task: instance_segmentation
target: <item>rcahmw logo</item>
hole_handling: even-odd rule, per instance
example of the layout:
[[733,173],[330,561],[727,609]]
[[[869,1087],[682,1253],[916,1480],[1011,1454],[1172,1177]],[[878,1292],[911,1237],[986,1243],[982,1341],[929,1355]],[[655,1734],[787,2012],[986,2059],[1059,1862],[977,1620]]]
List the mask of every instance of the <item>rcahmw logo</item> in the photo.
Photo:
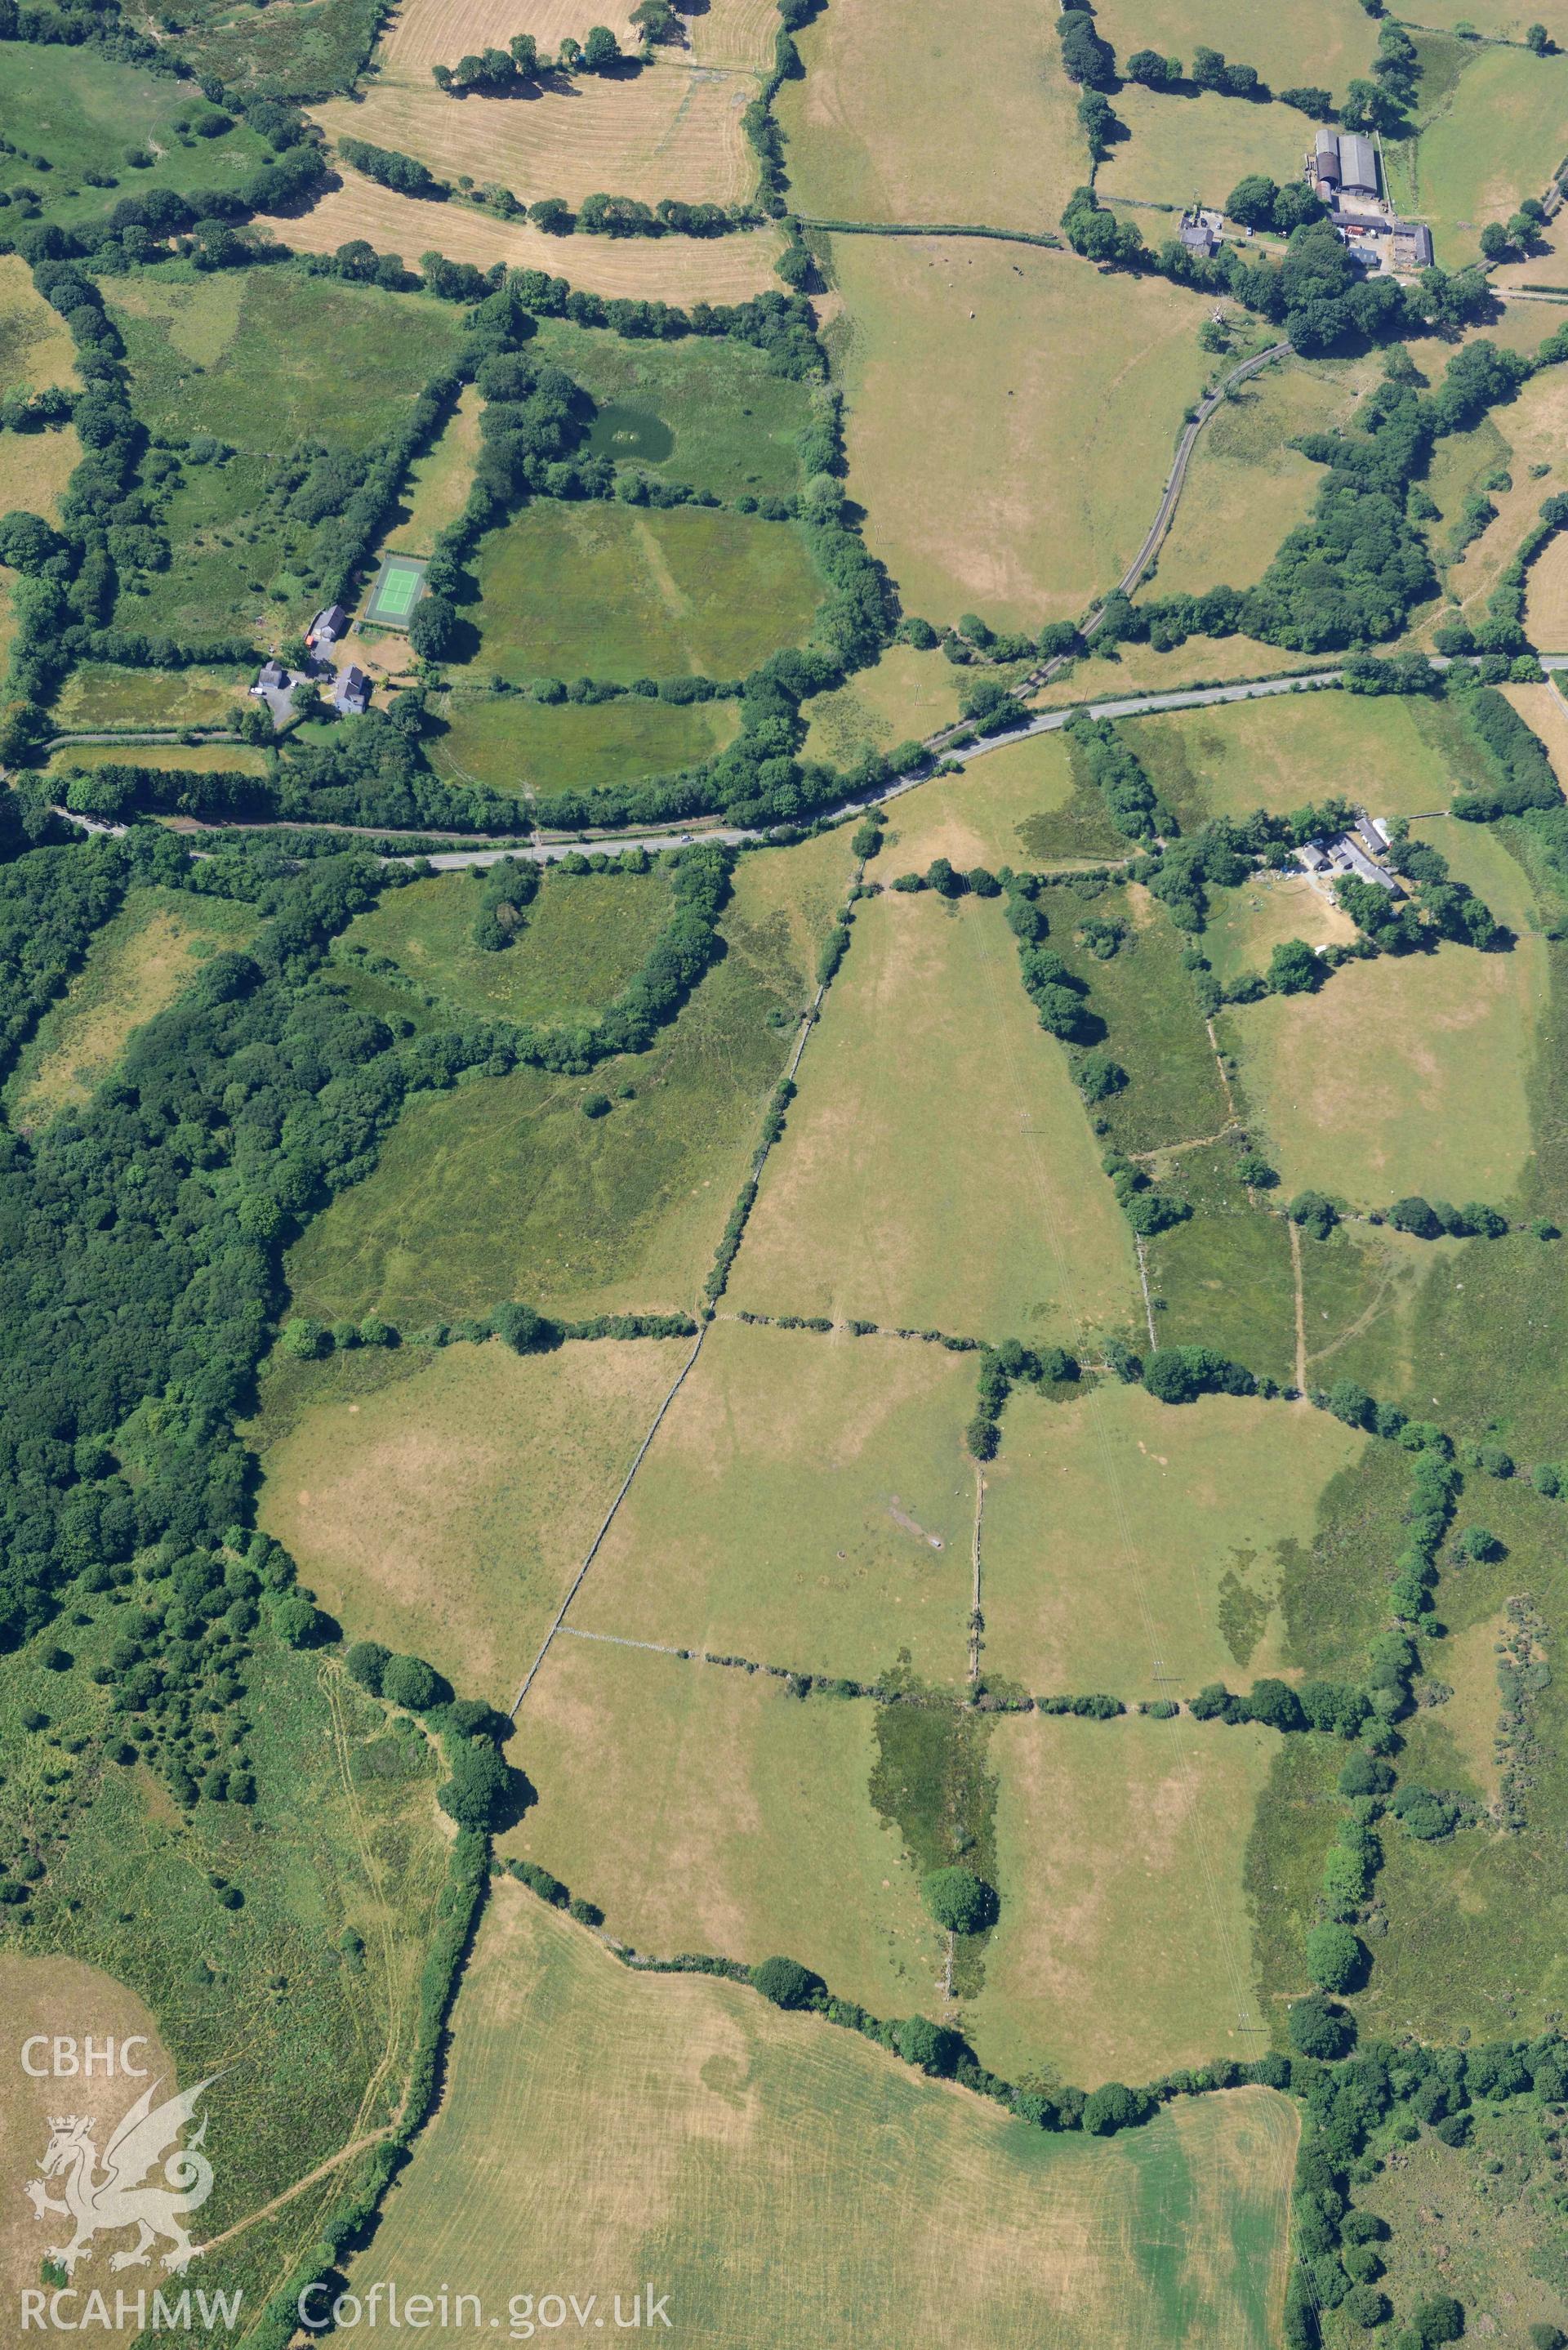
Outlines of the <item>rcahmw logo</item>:
[[[206,2116],[182,2148],[178,2142],[213,2076],[154,2106],[153,2100],[161,2083],[152,2083],[115,2125],[100,2157],[93,2115],[67,2114],[49,2116],[47,2144],[36,2167],[41,2175],[24,2185],[36,2220],[54,2214],[72,2224],[63,2241],[50,2246],[47,2257],[70,2278],[99,2234],[136,2229],[136,2242],[111,2254],[109,2265],[113,2272],[148,2263],[155,2242],[169,2243],[161,2264],[179,2274],[202,2249],[191,2241],[185,2222],[208,2199],[213,2184],[213,2168],[202,2150],[207,2128]],[[46,2041],[25,2043],[24,2065],[31,2050],[51,2044]],[[76,2072],[76,2063],[62,2067],[57,2056],[55,2071]],[[149,2177],[161,2163],[161,2184]],[[56,2052],[75,2043],[54,2042]]]

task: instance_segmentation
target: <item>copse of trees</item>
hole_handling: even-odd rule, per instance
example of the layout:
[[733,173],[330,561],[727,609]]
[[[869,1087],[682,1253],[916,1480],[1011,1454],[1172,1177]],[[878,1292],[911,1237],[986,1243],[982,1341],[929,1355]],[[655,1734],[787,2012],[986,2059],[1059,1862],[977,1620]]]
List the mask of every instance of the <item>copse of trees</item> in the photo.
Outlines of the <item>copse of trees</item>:
[[922,1898],[933,1919],[947,1931],[966,1936],[981,1933],[995,1922],[999,1907],[994,1888],[966,1867],[953,1866],[929,1872],[922,1880]]
[[338,140],[337,152],[343,160],[363,175],[401,194],[427,200],[443,200],[451,194],[450,183],[438,178],[419,160],[401,152],[351,137]]
[[1249,1397],[1259,1391],[1252,1373],[1212,1349],[1197,1345],[1157,1348],[1145,1359],[1142,1377],[1146,1389],[1164,1403],[1175,1405],[1191,1401],[1209,1392]]
[[1064,67],[1070,79],[1095,90],[1113,88],[1116,76],[1115,49],[1098,34],[1092,11],[1080,6],[1060,11],[1055,21]]
[[1267,175],[1253,173],[1238,182],[1226,200],[1224,209],[1230,217],[1251,228],[1271,230],[1287,236],[1301,225],[1324,218],[1324,206],[1315,191],[1302,182],[1293,182],[1282,187]]

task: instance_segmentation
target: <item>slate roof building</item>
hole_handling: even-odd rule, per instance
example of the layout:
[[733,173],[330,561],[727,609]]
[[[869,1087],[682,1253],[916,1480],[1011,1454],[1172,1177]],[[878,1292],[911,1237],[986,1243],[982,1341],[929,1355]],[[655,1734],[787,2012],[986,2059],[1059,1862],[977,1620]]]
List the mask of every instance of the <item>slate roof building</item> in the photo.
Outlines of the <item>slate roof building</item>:
[[1371,141],[1358,134],[1345,133],[1338,139],[1339,182],[1343,193],[1376,197],[1379,190],[1376,152]]
[[350,663],[342,673],[334,698],[334,706],[342,714],[362,714],[369,707],[371,691],[369,680],[358,666]]
[[311,624],[306,639],[310,645],[333,643],[346,633],[348,623],[348,615],[340,605],[334,603],[317,613]]

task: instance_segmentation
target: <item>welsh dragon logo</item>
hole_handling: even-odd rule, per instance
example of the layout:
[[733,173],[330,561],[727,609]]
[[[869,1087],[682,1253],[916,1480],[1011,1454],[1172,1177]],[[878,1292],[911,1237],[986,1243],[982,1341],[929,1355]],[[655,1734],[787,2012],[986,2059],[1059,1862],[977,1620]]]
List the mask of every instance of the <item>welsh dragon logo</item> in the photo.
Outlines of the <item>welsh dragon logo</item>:
[[[93,2116],[50,2116],[50,2138],[37,2167],[43,2177],[27,2181],[24,2189],[38,2220],[52,2212],[74,2222],[72,2240],[47,2253],[68,2274],[89,2257],[95,2236],[132,2227],[139,2230],[137,2243],[110,2256],[111,2272],[147,2263],[154,2242],[166,2238],[172,2247],[161,2257],[164,2269],[182,2272],[202,2248],[191,2242],[184,2220],[205,2202],[213,2186],[213,2167],[201,2150],[208,2124],[206,2116],[183,2148],[177,2143],[212,2077],[153,2107],[152,2101],[161,2083],[152,2084],[116,2125],[99,2162]],[[161,2185],[143,2182],[163,2157]],[[64,2200],[47,2192],[48,2180],[60,2180]]]

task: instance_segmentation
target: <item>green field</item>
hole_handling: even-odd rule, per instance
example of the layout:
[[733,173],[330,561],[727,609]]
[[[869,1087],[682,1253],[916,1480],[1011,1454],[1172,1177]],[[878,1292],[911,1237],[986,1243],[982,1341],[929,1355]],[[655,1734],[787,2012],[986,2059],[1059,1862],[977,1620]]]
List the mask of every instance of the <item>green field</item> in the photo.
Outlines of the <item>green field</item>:
[[588,792],[695,764],[721,749],[738,727],[738,713],[731,702],[672,704],[631,695],[599,703],[542,705],[515,694],[480,696],[466,691],[448,698],[439,731],[426,743],[428,759],[442,780],[456,784],[479,784],[502,792]]
[[430,1659],[462,1690],[509,1705],[691,1342],[575,1343],[547,1356],[521,1358],[499,1344],[350,1353],[319,1365],[275,1361],[263,1383],[259,1418],[244,1432],[263,1462],[257,1520],[296,1555],[302,1572],[354,1637],[375,1636]]
[[1446,705],[1395,697],[1367,699],[1328,689],[1139,719],[1127,726],[1127,739],[1185,830],[1194,830],[1210,816],[1244,816],[1260,807],[1277,814],[1336,795],[1367,795],[1373,814],[1423,816],[1448,806],[1456,790],[1484,781],[1483,757],[1458,713]]
[[1568,109],[1568,55],[1537,57],[1520,47],[1479,47],[1428,36],[1420,45],[1423,70],[1417,106],[1418,137],[1392,149],[1391,191],[1397,203],[1413,209],[1432,224],[1438,263],[1452,269],[1476,257],[1480,227],[1490,221],[1506,222],[1525,195],[1539,196],[1564,156],[1563,121]]
[[983,864],[994,871],[1006,863],[1026,870],[1075,858],[1124,856],[1127,844],[1109,824],[1100,795],[1084,787],[1075,776],[1064,736],[1044,733],[972,759],[960,776],[933,778],[888,805],[887,847],[873,867],[874,876],[885,883],[905,870],[925,870],[940,854],[963,872]]
[[558,1637],[520,1712],[520,1732],[541,1796],[502,1847],[539,1863],[604,1908],[610,1932],[646,1951],[715,1950],[751,1963],[785,1948],[840,1992],[885,2015],[930,2008],[947,1947],[921,1905],[916,1873],[898,1835],[875,1810],[867,1790],[877,1755],[877,1708],[865,1702],[795,1699],[777,1679],[566,1635]]
[[668,1414],[570,1613],[579,1629],[743,1657],[805,1671],[870,1679],[907,1659],[924,1679],[953,1683],[966,1669],[975,1474],[960,1439],[972,1408],[973,1360],[930,1344],[758,1329],[723,1321],[711,1326],[697,1363]]
[[639,678],[703,674],[721,680],[742,676],[773,651],[805,638],[822,591],[800,535],[789,525],[696,507],[644,511],[615,504],[539,501],[482,542],[474,565],[481,601],[466,613],[478,637],[468,667],[519,683],[531,678],[597,676],[627,684]]
[[1259,2054],[1268,2042],[1260,2026],[1242,1871],[1248,1825],[1279,1740],[1256,1725],[1229,1731],[1191,1721],[1136,1719],[1106,1723],[1033,1716],[1000,1721],[990,1750],[1000,1783],[997,1825],[1001,1918],[985,1951],[985,1989],[966,2009],[966,2024],[982,2062],[1012,2078],[1049,2066],[1065,2079],[1143,2081],[1172,2067]]
[[1159,2340],[1204,2340],[1259,2350],[1275,2339],[1284,2281],[1285,2215],[1297,2129],[1288,2103],[1257,2089],[1180,2103],[1149,2126],[1106,2142],[1034,2133],[815,2020],[778,2014],[743,1987],[699,1979],[639,1979],[519,1887],[498,1885],[455,2016],[446,2113],[395,2191],[373,2247],[353,2263],[353,2289],[395,2275],[402,2292],[458,2278],[497,2309],[523,2284],[626,2299],[652,2275],[687,2339],[701,2345],[890,2350],[917,2339],[1020,2350],[1045,2340],[1064,2350]]
[[1101,1384],[1064,1407],[1018,1393],[1008,1405],[1000,1455],[987,1470],[981,1578],[987,1671],[1035,1695],[1102,1690],[1124,1699],[1189,1696],[1210,1679],[1271,1672],[1279,1650],[1282,1545],[1307,1539],[1324,1485],[1364,1450],[1367,1440],[1322,1414],[1276,1402],[1212,1397],[1179,1409],[1162,1406],[1139,1388]]
[[1193,1211],[1189,1218],[1167,1229],[1146,1243],[1145,1260],[1153,1312],[1161,1344],[1205,1344],[1286,1386],[1296,1382],[1293,1279],[1289,1231],[1282,1218],[1251,1201],[1238,1172],[1239,1137],[1229,1137],[1205,1148],[1171,1153],[1148,1161],[1147,1171],[1158,1187],[1182,1197]]
[[36,290],[27,265],[16,255],[0,258],[0,382],[39,390],[50,385],[72,385],[76,371],[74,346],[61,318]]
[[[1305,83],[1326,85],[1341,96],[1351,78],[1369,73],[1376,40],[1355,0],[1315,0],[1312,8],[1265,16],[1241,0],[1109,0],[1098,12],[1099,29],[1122,59],[1144,46],[1180,57],[1189,66],[1198,43],[1218,48],[1231,62],[1251,64],[1273,88]],[[1191,103],[1177,98],[1165,101],[1174,109]],[[1246,111],[1243,103],[1232,101],[1233,111]]]
[[860,911],[849,953],[802,1062],[784,1139],[773,1153],[730,1287],[741,1309],[859,1317],[892,1326],[932,1327],[998,1340],[1010,1334],[1082,1345],[1091,1333],[1124,1332],[1136,1317],[1137,1271],[1130,1232],[1099,1170],[1093,1139],[1061,1046],[1043,1035],[1018,977],[1015,946],[995,907],[975,899],[953,907],[932,893],[888,896]]
[[547,877],[508,947],[494,951],[480,948],[472,937],[486,879],[483,871],[445,874],[384,893],[376,907],[355,920],[336,948],[338,958],[364,956],[376,970],[384,957],[452,1014],[556,1024],[586,1022],[635,976],[669,918],[672,900],[664,873],[560,876],[546,870]]
[[[1300,177],[1314,128],[1307,117],[1283,104],[1237,100],[1210,92],[1174,96],[1127,83],[1117,90],[1113,106],[1128,136],[1113,145],[1095,181],[1099,194],[1114,204],[1119,197],[1179,208],[1199,198],[1218,207],[1241,177],[1260,172],[1282,183]],[[1134,214],[1146,239],[1156,244],[1173,232],[1174,220]],[[1245,35],[1224,52],[1237,62],[1251,62]],[[1197,37],[1189,28],[1187,43]]]
[[832,267],[847,315],[839,324],[850,493],[867,510],[866,542],[897,578],[906,610],[949,624],[973,610],[997,628],[1037,629],[1046,619],[1075,618],[1135,557],[1160,497],[1183,411],[1207,379],[1196,333],[1212,305],[1160,280],[1095,276],[1067,255],[974,240],[832,238]]
[[[244,703],[241,697],[252,673],[192,667],[174,671],[124,669],[87,662],[73,671],[56,704],[54,713],[62,730],[91,731],[107,727],[213,728],[227,725]],[[139,746],[133,756],[143,763],[158,755],[151,746]]]
[[146,886],[130,890],[119,910],[93,938],[87,959],[29,1039],[5,1090],[5,1107],[13,1121],[30,1128],[88,1101],[94,1087],[110,1073],[133,1031],[170,1005],[206,956],[247,943],[258,924],[251,910],[214,897],[203,898],[184,890]]
[[[0,154],[0,187],[32,190],[52,219],[67,224],[104,214],[119,196],[168,187],[184,192],[233,189],[269,157],[263,140],[241,121],[210,138],[182,127],[214,113],[191,84],[116,63],[92,50],[8,41],[0,44],[0,131],[19,152]],[[87,185],[83,176],[89,170],[102,174],[109,185]],[[40,172],[32,159],[42,154],[52,168]],[[146,160],[140,168],[129,163],[131,153]]]
[[452,305],[304,275],[289,268],[184,278],[171,269],[107,283],[106,299],[126,342],[136,411],[151,430],[210,434],[240,451],[277,456],[306,437],[351,452],[369,449],[395,427],[425,381],[456,353],[462,314]]
[[612,334],[548,320],[532,348],[563,368],[589,393],[600,412],[588,447],[729,500],[742,494],[788,496],[802,485],[795,441],[811,416],[811,391],[801,382],[771,372],[763,353],[729,339],[689,337],[672,343],[630,342]]
[[[1245,586],[1258,578],[1286,534],[1306,519],[1323,478],[1322,468],[1287,444],[1293,436],[1340,427],[1351,414],[1366,369],[1335,361],[1292,359],[1275,363],[1234,390],[1198,437],[1176,515],[1142,592],[1147,596],[1199,593],[1220,583]],[[1183,100],[1160,101],[1179,111]],[[1136,151],[1127,168],[1137,173]],[[1299,21],[1284,16],[1282,27]]]
[[266,754],[258,748],[225,741],[189,745],[178,743],[74,743],[50,754],[46,772],[55,775],[74,768],[92,768],[131,761],[151,769],[196,774],[232,773],[259,775],[266,774]]
[[[500,1297],[522,1298],[568,1315],[691,1307],[754,1149],[764,1105],[782,1072],[822,937],[852,871],[846,834],[838,833],[789,851],[767,851],[742,858],[722,926],[728,951],[648,1054],[601,1066],[589,1078],[556,1078],[528,1069],[413,1103],[387,1141],[375,1173],[314,1220],[288,1258],[288,1275],[299,1309],[334,1318],[378,1311],[401,1325],[490,1311]],[[587,1094],[618,1096],[612,1115],[590,1120],[579,1107]]]
[[1258,871],[1239,888],[1216,888],[1210,891],[1210,910],[1202,939],[1202,951],[1221,983],[1227,984],[1246,973],[1264,972],[1275,945],[1295,938],[1319,948],[1331,943],[1348,943],[1356,936],[1355,925],[1331,895],[1296,868],[1279,872]]
[[888,752],[906,740],[920,738],[958,720],[960,674],[939,650],[921,651],[901,643],[888,648],[870,669],[859,671],[836,690],[812,698],[804,707],[810,724],[805,754],[845,768],[871,751]]

